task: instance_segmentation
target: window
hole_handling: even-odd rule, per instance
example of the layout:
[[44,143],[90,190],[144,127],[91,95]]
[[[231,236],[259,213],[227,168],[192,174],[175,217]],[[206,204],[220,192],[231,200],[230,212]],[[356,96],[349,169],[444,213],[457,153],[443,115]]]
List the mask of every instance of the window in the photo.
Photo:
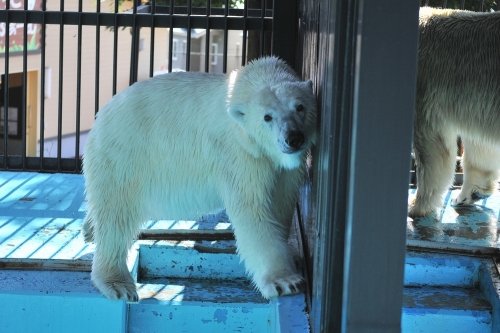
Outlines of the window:
[[217,65],[218,61],[218,45],[217,43],[213,43],[211,44],[210,53],[210,59],[211,65]]
[[173,39],[172,44],[172,58],[173,60],[177,60],[178,58],[178,41],[177,39]]
[[[8,136],[15,137],[21,136],[20,135],[19,127],[20,123],[20,109],[16,107],[8,107],[7,124],[7,130]],[[4,129],[5,115],[4,108],[3,105],[0,109],[0,136],[4,136]]]

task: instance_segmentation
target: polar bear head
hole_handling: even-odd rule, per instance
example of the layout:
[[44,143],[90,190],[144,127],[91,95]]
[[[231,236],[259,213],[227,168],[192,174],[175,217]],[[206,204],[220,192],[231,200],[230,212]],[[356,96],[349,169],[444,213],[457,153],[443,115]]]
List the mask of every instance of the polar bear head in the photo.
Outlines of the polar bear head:
[[241,141],[249,151],[265,154],[277,164],[287,169],[295,169],[301,165],[308,150],[316,142],[316,104],[311,81],[301,81],[289,66],[279,59],[274,57],[267,57],[253,61],[241,70],[233,71],[229,77],[227,103],[229,116],[242,128],[241,135],[245,137]]

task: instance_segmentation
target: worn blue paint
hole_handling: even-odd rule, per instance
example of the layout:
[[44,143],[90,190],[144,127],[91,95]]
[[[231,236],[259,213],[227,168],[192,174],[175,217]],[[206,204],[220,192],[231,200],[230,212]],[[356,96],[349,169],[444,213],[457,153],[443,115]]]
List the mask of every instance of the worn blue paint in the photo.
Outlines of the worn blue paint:
[[405,286],[426,286],[430,285],[446,287],[447,286],[471,288],[478,283],[479,275],[479,266],[486,260],[480,260],[476,258],[464,256],[454,256],[435,253],[422,253],[408,252],[406,256],[404,283]]
[[[470,206],[461,206],[453,207],[451,204],[452,199],[458,196],[459,189],[449,190],[443,201],[443,208],[437,216],[430,216],[414,219],[408,218],[407,225],[408,225],[407,232],[408,243],[417,246],[427,246],[430,242],[436,244],[443,244],[451,248],[470,248],[493,247],[500,248],[500,240],[499,242],[497,231],[500,226],[500,191],[495,192],[491,197],[480,200],[474,205]],[[414,196],[416,190],[412,189],[409,193],[410,197]]]
[[17,271],[0,271],[0,320],[1,326],[0,331],[7,332],[124,332],[126,328],[126,302],[110,302],[98,294],[91,284],[89,274],[85,272]]
[[491,317],[487,312],[479,311],[452,310],[444,309],[433,311],[425,309],[404,308],[402,318],[402,333],[439,333],[443,332],[464,333],[493,333],[491,326]]
[[[141,300],[133,305],[106,300],[91,285],[89,272],[0,271],[0,331],[65,332],[70,323],[73,331],[103,331],[93,325],[97,322],[107,332],[152,332],[161,331],[184,332],[309,332],[304,295],[279,298],[270,302],[262,299],[245,277],[244,269],[236,255],[231,253],[204,253],[202,249],[234,249],[234,242],[183,242],[179,243],[142,241],[136,243],[129,257],[129,267],[137,281]],[[408,252],[406,257],[405,274],[405,306],[402,312],[402,332],[500,332],[500,280],[491,261],[472,257],[429,253]],[[85,209],[83,197],[83,177],[79,175],[0,172],[0,257],[9,258],[71,259],[80,258],[91,260],[93,245],[84,244],[80,231]],[[426,218],[416,221],[408,220],[408,244],[461,249],[475,249],[500,246],[496,235],[500,205],[499,193],[471,208],[452,208],[448,200],[457,194],[452,190],[445,200],[446,207],[438,218]],[[227,229],[231,226],[224,213],[205,216],[197,221],[163,220],[147,222],[145,228],[178,229]]]

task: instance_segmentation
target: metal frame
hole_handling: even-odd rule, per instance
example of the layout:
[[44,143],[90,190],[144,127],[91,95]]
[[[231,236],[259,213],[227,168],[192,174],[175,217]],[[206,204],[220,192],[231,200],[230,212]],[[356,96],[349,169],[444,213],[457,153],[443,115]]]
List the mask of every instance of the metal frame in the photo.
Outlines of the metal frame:
[[400,332],[406,221],[412,125],[416,77],[418,3],[391,0],[375,1],[338,1],[321,1],[320,32],[320,49],[325,50],[319,61],[326,71],[321,89],[322,117],[322,133],[317,166],[318,190],[317,222],[319,226],[315,252],[312,310],[312,326],[314,332]]
[[[275,28],[285,34],[281,38],[275,35],[271,46],[272,52],[293,63],[292,55],[295,50],[295,44],[286,42],[290,39],[287,31],[294,22],[296,3],[289,4],[284,1],[277,1],[260,0],[260,8],[248,7],[249,0],[245,0],[243,9],[231,9],[227,0],[224,8],[212,8],[209,0],[205,8],[191,8],[191,0],[184,7],[174,6],[174,0],[167,6],[159,6],[155,0],[144,6],[141,0],[134,0],[132,10],[126,13],[118,13],[118,0],[112,13],[102,13],[100,1],[96,1],[96,12],[82,12],[82,0],[78,0],[78,11],[64,11],[64,0],[59,0],[59,11],[47,10],[47,0],[42,0],[42,10],[29,10],[26,1],[22,10],[11,10],[9,0],[4,10],[0,10],[0,22],[25,24],[32,23],[41,24],[41,44],[40,53],[41,91],[45,90],[45,74],[46,52],[45,45],[47,25],[59,26],[59,85],[57,157],[52,159],[43,155],[45,141],[44,132],[46,111],[44,97],[40,96],[40,157],[26,157],[26,117],[23,117],[22,134],[22,141],[23,150],[19,156],[8,155],[9,140],[7,136],[0,138],[5,154],[0,155],[0,170],[20,170],[81,173],[81,163],[79,145],[81,103],[80,84],[78,83],[75,112],[76,116],[76,137],[75,158],[65,158],[61,157],[62,133],[62,118],[67,111],[63,111],[61,95],[64,88],[63,54],[64,44],[64,27],[70,25],[77,26],[77,45],[78,49],[77,70],[77,77],[81,78],[82,48],[82,26],[96,26],[96,47],[95,54],[97,60],[100,56],[100,27],[109,27],[114,30],[113,51],[113,76],[112,95],[117,93],[118,30],[123,27],[130,27],[133,33],[132,40],[130,71],[130,84],[137,82],[139,34],[141,28],[151,28],[151,47],[149,76],[153,75],[155,28],[179,28],[187,28],[187,54],[190,53],[191,29],[205,29],[207,33],[205,39],[209,41],[211,30],[218,29],[224,32],[223,72],[227,71],[227,46],[229,30],[241,30],[244,34],[242,64],[247,62],[247,32],[252,31],[260,32],[259,55],[271,53],[265,41]],[[95,113],[98,113],[100,89],[99,80],[95,79]],[[24,73],[27,73],[27,39],[25,35],[23,56],[24,62]],[[169,71],[172,71],[172,33],[169,34]],[[24,86],[23,115],[26,115],[26,87],[27,75],[23,74]],[[4,57],[6,77],[9,73],[9,50],[7,49]],[[8,81],[5,87],[4,105],[8,105]],[[205,72],[209,70],[208,65],[209,47],[205,56]],[[100,68],[100,61],[96,60],[95,76],[97,79]],[[190,57],[186,56],[186,69],[190,70]],[[6,35],[6,44],[9,44],[9,34]],[[276,19],[278,15],[286,19]]]

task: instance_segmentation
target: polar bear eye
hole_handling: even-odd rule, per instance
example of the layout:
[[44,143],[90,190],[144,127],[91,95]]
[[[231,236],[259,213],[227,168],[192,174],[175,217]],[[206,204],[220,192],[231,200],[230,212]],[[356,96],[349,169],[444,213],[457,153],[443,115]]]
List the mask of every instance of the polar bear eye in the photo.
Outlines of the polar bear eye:
[[296,111],[299,112],[305,111],[304,110],[304,106],[302,104],[298,104],[296,107]]
[[264,116],[264,120],[267,122],[269,122],[273,119],[271,115],[267,114]]

